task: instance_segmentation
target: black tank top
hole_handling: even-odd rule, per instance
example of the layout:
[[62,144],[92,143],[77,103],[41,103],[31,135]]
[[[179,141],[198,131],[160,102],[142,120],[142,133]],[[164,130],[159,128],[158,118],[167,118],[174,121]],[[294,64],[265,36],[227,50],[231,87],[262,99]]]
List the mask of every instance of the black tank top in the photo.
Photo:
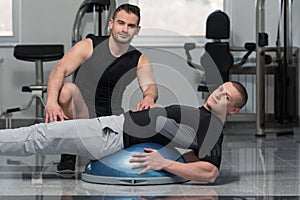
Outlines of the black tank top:
[[81,92],[83,98],[89,110],[90,118],[115,114],[120,114],[124,112],[121,106],[124,92],[126,88],[136,77],[136,69],[141,53],[141,52],[130,46],[127,52],[121,56],[117,58],[110,53],[108,43],[108,36],[100,36],[88,35],[87,38],[90,38],[93,42],[93,53],[90,59],[89,59],[81,66],[76,78],[77,85]]

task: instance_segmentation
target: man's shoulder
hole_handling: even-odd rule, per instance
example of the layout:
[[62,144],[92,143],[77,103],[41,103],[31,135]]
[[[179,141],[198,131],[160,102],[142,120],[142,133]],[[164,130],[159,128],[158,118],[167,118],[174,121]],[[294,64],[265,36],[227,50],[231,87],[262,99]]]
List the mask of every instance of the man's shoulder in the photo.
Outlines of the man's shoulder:
[[89,34],[85,37],[91,39],[93,43],[93,47],[95,48],[97,46],[101,43],[109,38],[109,36],[97,36],[93,34]]
[[141,51],[140,51],[133,46],[131,45],[130,44],[127,52],[127,54],[136,54],[140,56],[143,55],[144,56]]
[[127,61],[128,62],[135,62],[133,63],[137,64],[137,62],[139,62],[142,57],[143,54],[138,50],[134,48],[132,49],[130,48],[126,53],[119,57],[119,59],[122,59]]

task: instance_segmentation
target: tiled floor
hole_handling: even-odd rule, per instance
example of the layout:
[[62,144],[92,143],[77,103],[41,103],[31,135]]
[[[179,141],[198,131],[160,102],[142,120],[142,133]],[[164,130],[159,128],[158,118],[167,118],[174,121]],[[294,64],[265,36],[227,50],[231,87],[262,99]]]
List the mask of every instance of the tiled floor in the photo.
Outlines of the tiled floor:
[[47,167],[45,171],[43,181],[35,183],[31,180],[31,170],[30,166],[34,163],[34,157],[25,158],[17,157],[0,157],[0,199],[162,199],[203,199],[242,199],[283,199],[299,199],[300,193],[300,131],[296,128],[293,135],[288,135],[278,136],[274,134],[267,134],[266,137],[257,137],[253,134],[241,133],[243,134],[225,134],[223,149],[223,158],[221,168],[220,175],[215,184],[211,184],[192,182],[180,184],[145,186],[131,186],[109,185],[94,184],[81,181],[79,172],[73,179],[66,179],[58,177],[55,173],[55,161],[58,161],[58,156],[46,156]]

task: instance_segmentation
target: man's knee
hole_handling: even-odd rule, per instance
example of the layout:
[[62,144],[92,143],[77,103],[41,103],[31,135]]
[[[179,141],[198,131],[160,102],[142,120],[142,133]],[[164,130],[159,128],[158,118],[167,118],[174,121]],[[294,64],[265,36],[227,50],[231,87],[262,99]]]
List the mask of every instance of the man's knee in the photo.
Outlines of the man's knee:
[[59,96],[59,103],[65,105],[63,104],[67,104],[71,102],[72,98],[77,87],[72,83],[70,82],[66,82],[68,83],[64,83],[61,89]]

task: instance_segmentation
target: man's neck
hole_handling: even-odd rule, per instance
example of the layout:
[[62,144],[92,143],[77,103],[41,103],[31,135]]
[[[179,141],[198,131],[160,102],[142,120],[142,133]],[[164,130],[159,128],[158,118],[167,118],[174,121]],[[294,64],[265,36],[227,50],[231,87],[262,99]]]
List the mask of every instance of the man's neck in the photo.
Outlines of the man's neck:
[[211,111],[211,110],[206,102],[203,106],[206,110]]
[[223,122],[225,122],[226,118],[227,117],[225,113],[220,114],[213,111],[210,106],[206,103],[203,105],[204,108],[212,113],[216,116]]
[[111,35],[109,38],[109,49],[111,53],[114,57],[119,57],[126,53],[128,51],[130,44],[128,43],[123,44],[115,41],[113,37]]

